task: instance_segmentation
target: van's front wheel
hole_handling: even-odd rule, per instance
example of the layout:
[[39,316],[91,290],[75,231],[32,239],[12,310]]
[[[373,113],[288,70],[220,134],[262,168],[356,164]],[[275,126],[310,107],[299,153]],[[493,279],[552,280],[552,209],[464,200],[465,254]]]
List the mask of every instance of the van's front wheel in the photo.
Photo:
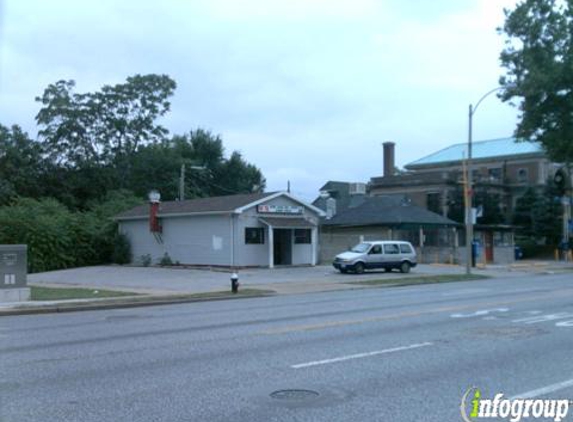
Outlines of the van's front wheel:
[[400,266],[400,272],[403,273],[409,273],[410,271],[410,266],[409,262],[405,262],[407,261],[403,262],[402,262]]

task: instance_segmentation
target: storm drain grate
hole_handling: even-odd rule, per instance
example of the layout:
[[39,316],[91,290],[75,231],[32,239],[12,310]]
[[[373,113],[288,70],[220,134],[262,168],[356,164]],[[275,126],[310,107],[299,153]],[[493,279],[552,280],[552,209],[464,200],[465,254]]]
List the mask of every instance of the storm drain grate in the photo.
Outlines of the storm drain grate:
[[289,389],[285,390],[279,390],[274,392],[270,394],[270,397],[274,399],[295,401],[302,400],[306,400],[318,397],[319,393],[315,391],[310,390],[298,389]]

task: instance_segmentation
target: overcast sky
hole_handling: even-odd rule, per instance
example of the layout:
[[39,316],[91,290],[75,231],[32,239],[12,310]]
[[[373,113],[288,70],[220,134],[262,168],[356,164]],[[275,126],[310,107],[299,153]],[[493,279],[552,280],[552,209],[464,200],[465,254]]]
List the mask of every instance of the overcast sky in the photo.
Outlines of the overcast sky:
[[[503,7],[514,7],[515,0],[185,0],[109,0],[0,0],[0,124],[19,124],[35,138],[37,131],[34,118],[40,107],[34,100],[49,84],[62,79],[75,79],[77,92],[97,91],[102,85],[120,83],[133,74],[162,73],[170,75],[178,84],[169,116],[161,122],[173,133],[180,134],[201,127],[221,136],[228,153],[238,149],[247,160],[260,168],[267,180],[267,190],[284,190],[290,179],[293,193],[309,201],[317,196],[319,187],[329,180],[364,182],[382,173],[382,141],[396,142],[396,160],[399,167],[444,147],[467,140],[468,106],[497,85],[502,70],[498,62],[504,39],[495,31],[503,22]],[[474,140],[512,136],[518,112],[491,95],[481,104],[474,121]]]

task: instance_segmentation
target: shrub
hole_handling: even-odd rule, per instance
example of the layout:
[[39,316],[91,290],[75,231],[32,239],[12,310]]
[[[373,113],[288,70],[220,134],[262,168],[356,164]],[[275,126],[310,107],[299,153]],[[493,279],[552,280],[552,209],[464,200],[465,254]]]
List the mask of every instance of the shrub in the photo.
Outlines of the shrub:
[[117,233],[114,239],[114,249],[112,255],[112,262],[116,263],[121,265],[130,263],[132,258],[131,249],[131,245],[129,239],[125,234],[121,233]]
[[166,252],[160,260],[159,263],[160,266],[172,266],[173,264],[173,263],[170,257],[167,252]]
[[141,262],[144,267],[147,267],[151,265],[152,259],[150,254],[145,254],[141,256],[140,259]]
[[0,207],[0,244],[28,244],[28,272],[39,272],[81,266],[117,262],[125,263],[130,262],[129,242],[119,238],[117,232],[117,224],[112,218],[116,214],[141,202],[128,191],[117,191],[109,194],[103,202],[91,204],[92,208],[84,212],[73,212],[54,199],[37,200],[25,198],[16,199],[11,205]]

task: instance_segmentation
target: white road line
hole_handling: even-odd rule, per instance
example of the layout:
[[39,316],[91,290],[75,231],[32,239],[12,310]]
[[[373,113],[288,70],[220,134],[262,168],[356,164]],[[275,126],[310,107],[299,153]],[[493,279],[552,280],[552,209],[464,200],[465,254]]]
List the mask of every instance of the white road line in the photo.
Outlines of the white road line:
[[291,364],[291,368],[296,369],[339,362],[349,360],[370,357],[378,355],[391,353],[425,347],[433,345],[433,343],[429,342],[424,343],[414,344],[408,346],[404,346],[393,348],[376,351],[357,354],[338,357],[335,358],[292,365]]
[[526,399],[533,398],[541,396],[561,390],[566,388],[573,387],[573,379],[569,380],[565,381],[534,390],[533,390],[516,395],[509,400],[520,399]]
[[567,319],[573,317],[573,313],[569,312],[560,312],[562,313],[540,315],[512,320],[513,323],[519,323],[532,324],[551,321],[562,319]]

